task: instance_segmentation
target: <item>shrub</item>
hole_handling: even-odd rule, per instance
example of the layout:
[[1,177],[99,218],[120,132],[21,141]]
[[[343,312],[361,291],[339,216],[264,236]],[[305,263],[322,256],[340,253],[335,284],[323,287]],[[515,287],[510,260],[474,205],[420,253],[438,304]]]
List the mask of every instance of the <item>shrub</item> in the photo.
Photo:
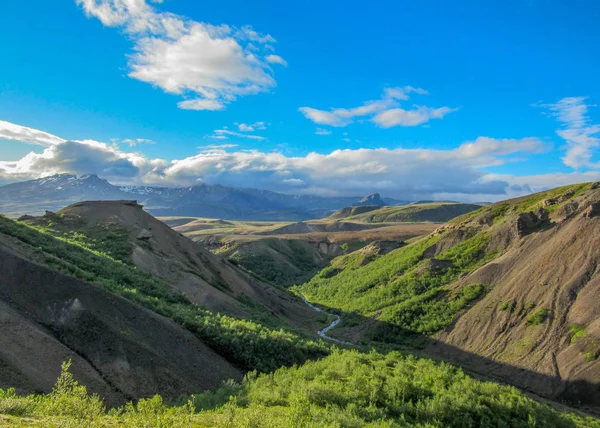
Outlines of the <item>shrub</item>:
[[53,390],[50,394],[43,396],[38,400],[36,407],[36,413],[48,416],[64,416],[79,419],[94,419],[99,417],[104,414],[105,409],[101,400],[97,395],[88,395],[87,389],[84,385],[80,385],[73,377],[69,370],[72,364],[71,360],[63,363],[60,377],[59,377]]
[[585,335],[585,327],[581,325],[573,324],[569,326],[569,332],[571,336],[570,339],[570,343],[575,343],[577,340]]
[[508,300],[510,301],[506,301],[501,304],[498,309],[501,311],[507,311],[512,313],[516,307],[516,302],[513,300]]
[[35,407],[33,402],[25,397],[17,396],[14,388],[6,390],[0,389],[0,414],[12,415],[13,416],[28,416],[31,414]]
[[541,324],[545,322],[549,315],[549,311],[545,308],[541,308],[532,314],[527,320],[527,325],[530,326],[536,326]]

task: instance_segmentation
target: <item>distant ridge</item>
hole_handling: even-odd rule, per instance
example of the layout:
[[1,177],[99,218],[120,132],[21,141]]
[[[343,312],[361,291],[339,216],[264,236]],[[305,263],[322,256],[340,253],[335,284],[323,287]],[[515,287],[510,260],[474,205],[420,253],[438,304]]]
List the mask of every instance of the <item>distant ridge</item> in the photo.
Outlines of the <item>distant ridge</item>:
[[137,199],[152,215],[169,216],[187,216],[217,218],[228,220],[277,220],[300,221],[324,217],[341,208],[357,204],[362,205],[366,203],[373,204],[392,205],[404,203],[388,198],[381,198],[379,194],[374,194],[367,197],[327,197],[308,195],[289,195],[266,190],[247,188],[236,188],[217,185],[201,184],[185,187],[127,186],[114,185],[96,175],[77,176],[70,174],[58,174],[49,177],[6,185],[0,187],[0,212],[12,217],[18,217],[24,214],[35,215],[43,214],[47,210],[55,211],[69,204],[87,200],[122,200]]
[[379,206],[375,205],[355,206],[347,207],[337,211],[328,218],[334,220],[342,220],[364,223],[410,222],[446,222],[457,216],[479,209],[481,205],[453,202],[430,202],[425,203],[413,203],[401,206]]

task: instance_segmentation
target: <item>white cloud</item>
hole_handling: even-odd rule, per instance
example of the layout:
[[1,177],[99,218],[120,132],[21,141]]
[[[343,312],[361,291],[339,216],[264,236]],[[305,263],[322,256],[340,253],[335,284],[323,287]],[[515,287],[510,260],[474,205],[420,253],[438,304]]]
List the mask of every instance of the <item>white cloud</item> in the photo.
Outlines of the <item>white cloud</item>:
[[124,139],[120,140],[116,139],[110,140],[116,143],[120,143],[125,144],[131,147],[134,147],[140,144],[148,144],[152,145],[156,143],[153,140],[141,138],[136,138],[138,139]]
[[387,88],[383,91],[386,98],[391,98],[399,100],[408,100],[409,96],[408,94],[412,93],[416,93],[422,95],[427,95],[429,92],[421,88],[415,88],[411,86],[405,86],[403,87]]
[[253,132],[257,130],[265,130],[266,126],[264,122],[256,122],[251,124],[241,123],[237,123],[235,124],[241,132]]
[[233,131],[226,129],[218,129],[214,131],[213,131],[216,136],[231,136],[244,138],[249,139],[258,140],[263,141],[261,140],[266,140],[266,138],[261,136],[243,133]]
[[282,64],[283,59],[269,52],[276,41],[272,36],[259,33],[248,26],[238,29],[223,25],[216,26],[191,20],[175,14],[159,12],[144,0],[76,0],[88,16],[98,18],[105,26],[122,27],[133,43],[133,54],[129,55],[129,76],[138,80],[149,83],[162,89],[166,92],[181,95],[188,98],[178,103],[179,108],[191,110],[222,110],[237,97],[269,91],[276,86],[269,64],[278,61]]
[[423,106],[414,106],[411,110],[406,110],[400,107],[399,102],[408,100],[410,92],[422,95],[429,94],[426,90],[409,86],[404,87],[386,88],[380,100],[368,101],[359,107],[349,108],[335,108],[328,111],[316,109],[311,107],[300,107],[299,111],[308,119],[317,124],[338,127],[343,127],[349,125],[358,117],[366,117],[379,126],[386,128],[397,126],[417,126],[425,123],[432,119],[440,119],[458,109],[446,107],[434,108]]
[[278,64],[287,67],[288,65],[287,61],[280,56],[278,55],[270,54],[265,57],[266,61],[272,64]]
[[332,132],[326,129],[321,128],[317,128],[315,132],[316,135],[322,135],[320,136],[330,135]]
[[424,106],[417,106],[411,110],[405,110],[401,108],[389,109],[378,114],[372,119],[375,123],[384,128],[388,128],[396,126],[417,126],[425,123],[433,119],[440,119],[450,113],[457,111],[457,109],[453,109],[446,107],[436,108],[436,109]]
[[[485,167],[515,161],[524,154],[539,152],[543,147],[542,142],[536,138],[512,139],[498,139],[482,137],[449,150],[419,149],[372,149],[338,150],[328,153],[310,153],[305,156],[287,156],[281,152],[245,151],[229,151],[234,145],[209,145],[200,148],[201,153],[178,160],[150,159],[141,153],[126,151],[115,145],[90,140],[70,141],[33,129],[10,124],[12,129],[29,129],[19,137],[21,141],[37,144],[29,135],[43,135],[58,143],[45,146],[41,153],[30,153],[17,161],[0,161],[0,181],[14,181],[41,177],[56,173],[97,174],[115,183],[185,186],[201,181],[231,186],[264,188],[277,191],[337,195],[361,195],[376,190],[395,197],[428,199],[442,195],[458,195],[453,199],[468,199],[476,196],[480,200],[501,199],[511,192],[526,191],[526,185],[536,188],[546,183],[552,185],[575,177],[532,177],[521,179],[509,176],[495,176],[488,173]],[[215,136],[236,136],[257,137],[222,128]],[[593,177],[578,175],[576,180]]]
[[5,139],[24,142],[25,143],[43,146],[49,146],[62,143],[66,140],[45,132],[4,121],[0,121],[0,138]]
[[556,117],[563,126],[561,129],[557,130],[557,134],[567,142],[567,149],[565,155],[562,159],[565,165],[576,169],[583,168],[600,168],[600,161],[592,161],[596,148],[600,147],[600,124],[593,124],[588,116],[588,108],[592,105],[586,104],[586,97],[569,97],[562,99],[555,104],[546,104],[541,106],[549,108],[552,115]]
[[194,99],[182,101],[177,104],[179,108],[186,110],[190,110],[203,111],[201,110],[215,111],[224,110],[226,107],[224,103],[220,101],[212,99]]
[[345,126],[348,124],[342,118],[338,116],[334,113],[316,109],[309,107],[302,107],[298,109],[306,118],[317,124],[335,126]]
[[209,145],[201,146],[198,148],[202,151],[211,151],[218,150],[216,151],[225,150],[232,148],[238,147],[238,145],[236,144],[218,144],[213,145]]

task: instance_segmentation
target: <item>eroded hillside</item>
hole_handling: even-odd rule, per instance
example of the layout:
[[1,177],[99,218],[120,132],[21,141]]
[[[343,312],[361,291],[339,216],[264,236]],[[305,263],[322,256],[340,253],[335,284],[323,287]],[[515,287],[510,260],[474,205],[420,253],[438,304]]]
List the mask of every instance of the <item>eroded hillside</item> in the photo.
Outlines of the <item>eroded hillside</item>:
[[[323,343],[312,340],[304,330],[312,327],[316,314],[295,297],[281,290],[253,279],[233,265],[229,265],[149,216],[136,203],[122,201],[78,204],[58,213],[16,222],[0,216],[0,294],[2,338],[0,387],[18,387],[21,392],[49,391],[63,361],[73,359],[73,372],[96,392],[115,402],[149,396],[159,392],[169,399],[215,386],[228,379],[239,379],[246,370],[266,371],[325,355],[330,350]],[[211,287],[240,304],[232,307],[244,314],[243,318],[200,305],[194,298]],[[135,265],[140,251],[157,266]],[[186,274],[198,277],[197,282],[185,282]],[[199,288],[189,293],[184,286]]]
[[394,344],[424,344],[428,353],[463,364],[476,371],[497,377],[547,396],[596,405],[600,399],[600,311],[599,298],[600,276],[597,269],[600,258],[600,183],[570,186],[491,205],[452,221],[428,236],[410,245],[379,257],[360,251],[335,259],[329,267],[299,289],[310,301],[341,310],[346,321],[337,332],[341,337]]
[[374,241],[393,241],[399,243],[412,238],[428,234],[436,228],[436,224],[426,223],[391,223],[372,225],[359,223],[324,220],[298,223],[280,222],[228,221],[224,220],[178,217],[160,218],[176,230],[218,255],[227,258],[260,278],[281,286],[290,286],[308,281],[334,258],[363,247]]

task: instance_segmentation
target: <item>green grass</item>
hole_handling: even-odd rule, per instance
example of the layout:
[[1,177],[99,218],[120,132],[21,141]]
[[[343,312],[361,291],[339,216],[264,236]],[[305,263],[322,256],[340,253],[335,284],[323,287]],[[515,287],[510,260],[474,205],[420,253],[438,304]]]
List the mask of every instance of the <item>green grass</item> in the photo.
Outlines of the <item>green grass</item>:
[[[316,261],[313,257],[312,249],[306,248],[312,245],[309,243],[305,243],[295,239],[283,239],[272,238],[261,241],[269,248],[278,255],[276,256],[270,253],[260,252],[238,252],[234,251],[230,257],[240,265],[260,278],[275,284],[286,287],[305,282],[311,278],[322,268],[322,264]],[[287,263],[281,261],[286,259]]]
[[514,300],[510,300],[502,303],[498,308],[501,311],[507,311],[511,313],[515,310],[516,306],[516,302]]
[[68,243],[74,244],[92,251],[109,257],[114,260],[133,265],[132,257],[133,247],[129,238],[129,232],[125,229],[116,225],[110,224],[104,224],[85,229],[85,233],[71,230],[64,230],[49,223],[44,225],[27,224],[31,227],[38,230],[43,233],[50,234]]
[[[446,222],[456,217],[479,209],[481,206],[470,204],[440,202],[438,203],[429,203],[399,206],[386,206],[362,213],[357,214],[349,213],[350,215],[342,218],[345,220],[366,223],[386,223],[409,222]],[[331,218],[339,218],[339,215],[334,214]]]
[[85,388],[73,379],[66,364],[54,390],[48,395],[19,396],[12,390],[0,390],[0,414],[8,415],[0,423],[8,419],[13,425],[45,426],[202,427],[214,426],[231,427],[296,427],[300,428],[335,427],[512,427],[555,427],[559,428],[600,427],[599,420],[559,410],[531,399],[515,388],[473,379],[456,367],[394,352],[386,354],[351,351],[337,351],[322,360],[261,375],[249,374],[241,385],[230,381],[217,390],[201,392],[189,398],[182,399],[181,405],[169,405],[159,396],[128,404],[116,409],[107,410],[96,396],[89,396]]
[[304,294],[311,302],[348,312],[353,312],[366,317],[376,316],[381,323],[374,336],[375,340],[398,341],[398,335],[404,333],[433,334],[451,323],[458,313],[486,292],[486,287],[481,284],[472,284],[460,290],[450,291],[446,287],[463,273],[470,271],[493,259],[497,254],[486,252],[490,237],[482,232],[456,245],[438,256],[439,260],[446,261],[448,266],[439,270],[430,270],[422,254],[426,249],[440,240],[442,236],[431,236],[377,258],[365,265],[361,265],[364,257],[359,251],[334,260],[329,268],[325,269],[309,282],[293,290]]
[[[560,187],[534,194],[526,198],[517,204],[512,209],[512,211],[518,213],[533,211],[541,207],[545,209],[549,212],[553,212],[563,203],[581,194],[590,187],[590,183],[581,183],[583,184],[578,184]],[[543,201],[550,200],[555,200],[560,198],[561,201],[547,207],[543,207]]]
[[[296,333],[280,329],[269,328],[259,322],[240,319],[207,310],[192,303],[182,294],[174,291],[160,279],[98,251],[92,250],[74,241],[69,242],[64,238],[58,239],[50,234],[0,216],[0,233],[11,236],[29,246],[32,250],[31,259],[52,269],[94,284],[117,295],[124,297],[176,322],[196,335],[209,346],[235,365],[245,370],[269,371],[284,365],[298,364],[309,358],[319,357],[328,353],[329,347],[325,343],[305,338]],[[258,314],[265,312],[258,309],[254,312]]]
[[581,325],[575,324],[573,324],[569,326],[570,339],[570,343],[574,343],[579,339],[585,336],[585,327]]
[[541,324],[545,322],[549,316],[550,313],[548,309],[542,308],[541,308],[528,317],[527,321],[527,325],[530,326],[536,326]]

